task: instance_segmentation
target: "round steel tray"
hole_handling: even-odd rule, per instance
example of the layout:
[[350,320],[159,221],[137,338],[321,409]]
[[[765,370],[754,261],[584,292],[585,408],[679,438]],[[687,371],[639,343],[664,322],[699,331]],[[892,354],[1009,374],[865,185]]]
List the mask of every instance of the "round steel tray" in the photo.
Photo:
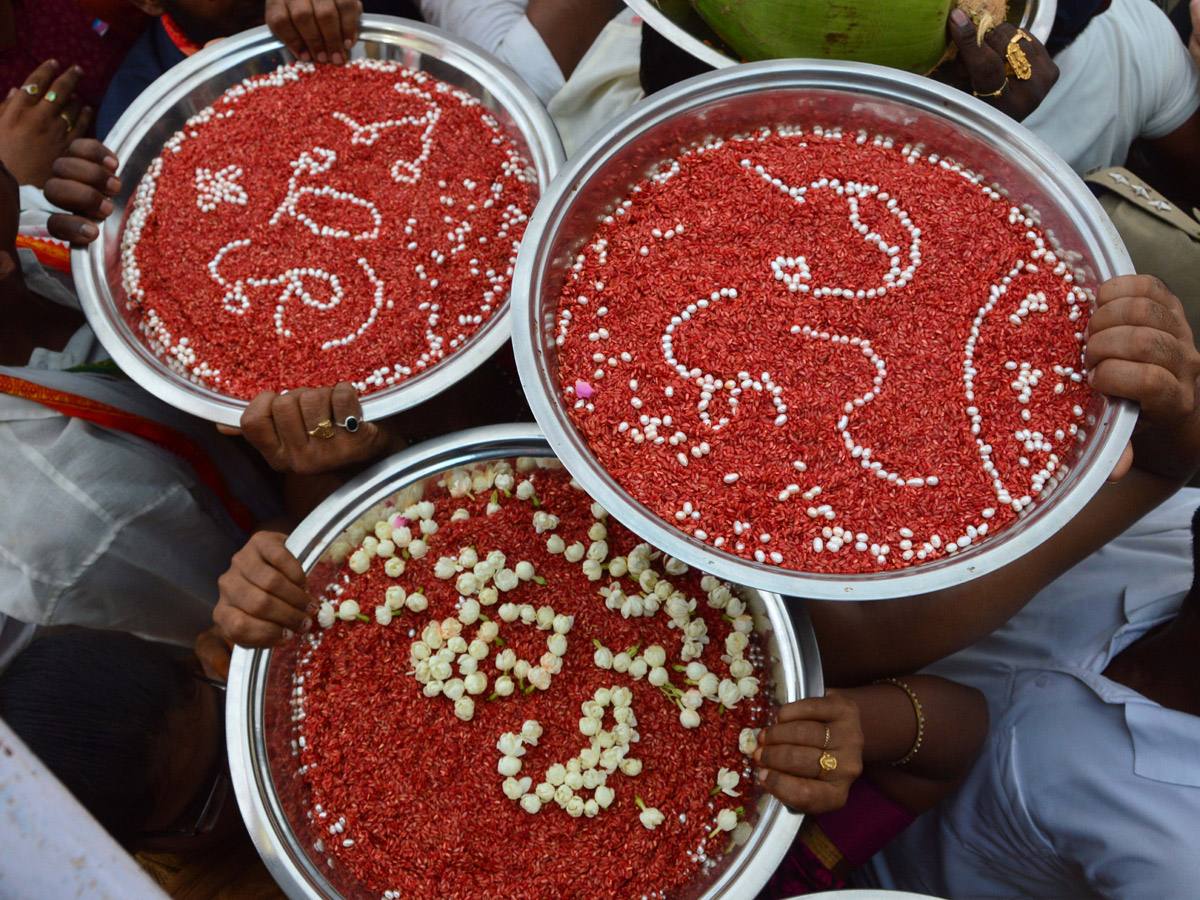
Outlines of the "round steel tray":
[[530,222],[516,268],[513,285],[513,338],[525,394],[556,455],[602,505],[647,541],[690,564],[732,582],[789,595],[826,599],[864,600],[917,594],[959,584],[1020,558],[1066,524],[1105,482],[1132,432],[1137,407],[1096,394],[1087,413],[1096,420],[1069,464],[1072,470],[1050,497],[1009,528],[948,558],[896,571],[858,575],[815,575],[759,563],[720,551],[665,522],[634,499],[598,462],[561,400],[555,334],[557,301],[572,261],[611,207],[666,157],[711,137],[749,131],[762,125],[835,125],[891,135],[899,143],[910,141],[994,179],[1017,202],[1037,209],[1046,236],[1070,251],[1080,281],[1090,285],[1133,270],[1127,253],[1108,217],[1085,185],[1047,145],[1017,123],[962,92],[929,79],[888,68],[840,61],[776,60],[729,67],[682,82],[639,103],[577,153],[547,191]]
[[[224,40],[195,54],[160,77],[123,114],[106,140],[121,163],[122,190],[113,200],[115,210],[102,224],[100,238],[86,247],[72,250],[72,267],[76,288],[87,319],[113,360],[145,390],[186,412],[226,425],[237,425],[247,402],[201,386],[171,370],[147,345],[128,312],[121,277],[120,247],[130,202],[146,170],[166,142],[191,117],[245,78],[265,73],[296,59],[262,26]],[[538,189],[544,191],[564,159],[556,128],[534,94],[514,72],[478,48],[440,30],[415,22],[383,16],[365,16],[351,58],[389,59],[428,73],[476,96],[491,111],[537,173]],[[505,302],[462,347],[436,366],[362,399],[366,419],[383,417],[423,402],[463,378],[491,356],[509,338],[509,308]]]
[[[647,24],[664,37],[699,60],[717,68],[721,68],[743,62],[741,56],[727,46],[703,20],[687,0],[626,0],[628,6],[636,12]],[[1010,5],[1009,21],[1029,31],[1043,43],[1048,39],[1055,17],[1057,0],[1030,0],[1023,4],[1018,0]]]
[[[297,640],[278,650],[234,649],[228,684],[226,723],[229,762],[235,792],[246,826],[272,877],[292,900],[377,900],[377,894],[370,893],[327,864],[323,854],[313,851],[316,835],[307,823],[303,781],[295,776],[290,717],[291,676],[301,642]],[[375,465],[329,497],[294,530],[286,543],[316,585],[330,545],[371,508],[406,489],[414,493],[403,502],[414,502],[426,481],[440,477],[447,469],[502,458],[551,455],[550,446],[534,425],[508,425],[474,429],[431,440]],[[759,818],[746,844],[731,851],[703,882],[679,900],[754,897],[787,853],[803,818],[769,794],[759,794]],[[754,616],[764,615],[772,628],[765,634],[778,703],[824,694],[821,664],[813,630],[800,602],[748,589],[742,594]]]

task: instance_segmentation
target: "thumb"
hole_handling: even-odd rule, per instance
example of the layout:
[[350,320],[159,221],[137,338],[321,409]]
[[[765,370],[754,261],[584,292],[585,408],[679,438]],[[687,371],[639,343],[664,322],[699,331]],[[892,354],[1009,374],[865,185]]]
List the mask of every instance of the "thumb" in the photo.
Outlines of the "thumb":
[[216,429],[220,434],[234,437],[241,436],[242,432],[240,428],[223,424],[217,424]]

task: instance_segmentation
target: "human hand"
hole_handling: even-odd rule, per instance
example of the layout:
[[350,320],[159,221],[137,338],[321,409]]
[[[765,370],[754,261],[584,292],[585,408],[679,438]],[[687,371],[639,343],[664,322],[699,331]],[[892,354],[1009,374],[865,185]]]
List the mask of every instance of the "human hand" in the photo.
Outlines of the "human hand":
[[[218,426],[224,434],[243,434],[274,470],[302,475],[317,475],[375,458],[399,447],[399,443],[389,430],[376,423],[363,421],[362,409],[353,386],[343,382],[333,387],[295,389],[281,395],[270,391],[261,392],[250,402],[242,416],[240,430]],[[321,425],[329,422],[326,438],[321,435]]]
[[23,88],[13,88],[0,106],[0,159],[21,184],[42,187],[50,176],[52,163],[65,151],[72,141],[87,132],[92,120],[91,107],[81,107],[80,101],[72,95],[82,73],[82,68],[75,66],[60,74],[57,61],[48,60],[36,68],[27,79]]
[[[1060,76],[1058,67],[1042,43],[1027,33],[1006,22],[996,26],[979,42],[977,29],[963,9],[956,9],[950,14],[949,31],[970,82],[970,87],[975,96],[1018,121],[1022,120],[1037,108]],[[1017,73],[1009,74],[1006,66],[1009,44],[1020,35],[1017,47],[1028,61],[1030,70],[1024,79]]]
[[286,535],[271,531],[261,531],[254,534],[246,545],[233,556],[229,570],[218,579],[219,599],[213,613],[214,623],[223,637],[239,645],[253,647],[268,647],[287,642],[297,633],[309,631],[313,623],[308,611],[312,602],[305,589],[305,574],[299,563],[285,545]]
[[[804,699],[787,704],[780,709],[777,724],[763,730],[753,757],[759,766],[757,777],[767,791],[795,810],[806,813],[822,813],[840,809],[846,802],[850,786],[862,771],[863,737],[857,704],[838,691],[829,690],[825,697]],[[836,760],[836,768],[824,773],[820,761],[826,752]]]
[[266,0],[265,20],[272,33],[298,57],[306,61],[312,59],[322,63],[329,62],[340,66],[348,57],[348,51],[357,39],[359,17],[362,11],[361,0]]
[[[1162,281],[1149,275],[1113,277],[1097,290],[1096,309],[1085,332],[1087,342],[1084,359],[1090,385],[1101,392],[1137,402],[1141,407],[1138,427],[1162,434],[1154,455],[1160,475],[1174,475],[1194,467],[1194,455],[1189,451],[1180,453],[1179,472],[1159,468],[1186,426],[1194,426],[1200,406],[1197,401],[1197,380],[1200,376],[1200,357],[1180,301]],[[1125,474],[1132,463],[1132,452],[1128,452],[1109,480],[1117,480]]]
[[47,227],[53,237],[75,244],[88,244],[100,235],[96,223],[108,216],[114,210],[111,198],[119,192],[122,182],[115,176],[118,166],[118,159],[99,140],[79,138],[73,141],[65,153],[53,162],[51,178],[45,184],[44,193],[47,201],[69,212],[50,215]]

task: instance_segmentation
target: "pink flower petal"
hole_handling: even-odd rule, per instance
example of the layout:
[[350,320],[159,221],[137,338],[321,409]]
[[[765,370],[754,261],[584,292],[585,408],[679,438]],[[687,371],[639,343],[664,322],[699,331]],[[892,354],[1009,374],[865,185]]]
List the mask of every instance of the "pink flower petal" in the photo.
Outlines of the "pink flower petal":
[[595,396],[596,390],[587,382],[581,380],[577,380],[574,386],[576,395],[582,399],[589,399]]

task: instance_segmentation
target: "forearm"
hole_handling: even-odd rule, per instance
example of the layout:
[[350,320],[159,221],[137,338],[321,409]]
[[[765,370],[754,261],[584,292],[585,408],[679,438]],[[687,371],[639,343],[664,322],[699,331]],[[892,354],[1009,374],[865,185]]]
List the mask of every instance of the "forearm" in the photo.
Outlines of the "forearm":
[[541,36],[561,70],[564,78],[568,78],[601,31],[618,10],[620,4],[614,0],[530,0],[526,14],[531,23]]
[[1116,485],[1106,484],[1075,518],[1032,552],[990,574],[935,593],[872,602],[806,601],[820,648],[826,681],[833,686],[860,684],[892,673],[915,671],[964,648],[991,633],[1019,611],[1038,591],[1132,525],[1175,492],[1179,482],[1154,476],[1137,467]]
[[[901,769],[910,776],[939,780],[955,780],[966,771],[986,736],[988,725],[987,706],[982,694],[972,688],[934,676],[910,675],[899,679],[911,689],[921,703],[923,722],[919,750]],[[859,705],[864,740],[863,763],[892,763],[905,757],[917,743],[918,721],[914,705],[906,692],[895,684],[881,683],[842,691]]]

